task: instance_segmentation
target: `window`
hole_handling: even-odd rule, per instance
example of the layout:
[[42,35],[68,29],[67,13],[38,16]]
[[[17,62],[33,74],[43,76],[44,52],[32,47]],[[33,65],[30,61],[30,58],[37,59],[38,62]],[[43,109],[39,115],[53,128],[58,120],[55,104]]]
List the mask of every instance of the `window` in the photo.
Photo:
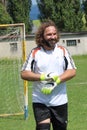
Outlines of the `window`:
[[77,46],[77,44],[76,40],[66,40],[67,47],[68,46]]
[[10,48],[11,52],[16,52],[17,50],[17,43],[15,41],[14,43],[10,43]]
[[63,40],[62,41],[65,45],[65,40]]
[[80,43],[80,39],[78,39],[78,43]]

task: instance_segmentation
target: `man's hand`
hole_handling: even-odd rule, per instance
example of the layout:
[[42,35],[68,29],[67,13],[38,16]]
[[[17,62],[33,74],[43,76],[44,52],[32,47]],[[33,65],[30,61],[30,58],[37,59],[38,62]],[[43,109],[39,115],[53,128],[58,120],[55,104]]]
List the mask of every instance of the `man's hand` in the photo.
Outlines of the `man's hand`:
[[[41,75],[46,78],[41,78],[46,80],[44,81],[49,81],[43,85],[45,86],[41,89],[41,91],[44,95],[45,94],[50,94],[57,85],[60,84],[61,81],[59,77],[56,73],[48,73],[50,74],[43,76],[45,75]],[[42,79],[42,81],[43,81],[43,80]]]
[[50,73],[48,74],[41,74],[40,79],[40,81],[51,81],[52,79],[52,77],[50,77]]
[[61,80],[60,80],[59,76],[53,75],[55,76],[52,76],[53,81],[56,82],[57,85],[60,84]]
[[44,86],[41,90],[42,93],[48,95],[49,93],[50,95],[53,90],[57,85],[55,82],[49,82],[45,84],[44,85]]
[[42,81],[53,81],[57,83],[55,84],[59,84],[61,81],[59,77],[56,73],[50,72],[52,73],[46,74],[41,74],[40,79]]

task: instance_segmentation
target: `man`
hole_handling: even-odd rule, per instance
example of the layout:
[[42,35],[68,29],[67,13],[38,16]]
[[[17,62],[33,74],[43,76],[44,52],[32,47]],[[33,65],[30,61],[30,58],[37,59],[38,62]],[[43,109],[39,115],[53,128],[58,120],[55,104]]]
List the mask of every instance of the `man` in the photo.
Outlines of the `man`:
[[74,63],[73,60],[65,47],[59,46],[59,34],[56,26],[53,21],[43,22],[42,24],[38,30],[36,34],[36,41],[37,47],[33,49],[32,50],[23,66],[21,74],[22,79],[30,81],[33,81],[33,85],[32,100],[34,114],[36,122],[36,130],[50,130],[50,125],[52,122],[53,130],[67,130],[68,113],[67,110],[68,106],[68,102],[66,90],[66,81],[71,79],[72,78],[76,75],[76,68]]

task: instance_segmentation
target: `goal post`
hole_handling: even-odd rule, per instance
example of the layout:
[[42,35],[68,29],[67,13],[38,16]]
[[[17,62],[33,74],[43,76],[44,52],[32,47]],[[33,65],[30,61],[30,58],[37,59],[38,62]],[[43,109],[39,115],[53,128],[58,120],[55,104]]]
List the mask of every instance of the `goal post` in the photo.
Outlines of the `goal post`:
[[27,81],[23,81],[21,78],[20,74],[22,65],[23,63],[26,59],[26,49],[25,32],[25,24],[23,23],[19,23],[15,24],[0,24],[0,117],[5,116],[15,115],[19,115],[24,114],[25,119],[29,118],[28,117],[28,92]]

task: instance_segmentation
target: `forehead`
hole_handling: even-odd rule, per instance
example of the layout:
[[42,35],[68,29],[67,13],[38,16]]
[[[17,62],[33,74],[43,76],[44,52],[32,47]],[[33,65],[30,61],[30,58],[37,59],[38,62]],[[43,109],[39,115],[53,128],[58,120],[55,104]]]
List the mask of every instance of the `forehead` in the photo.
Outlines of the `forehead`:
[[57,29],[53,26],[48,26],[50,27],[46,27],[44,33],[56,33],[57,31]]

